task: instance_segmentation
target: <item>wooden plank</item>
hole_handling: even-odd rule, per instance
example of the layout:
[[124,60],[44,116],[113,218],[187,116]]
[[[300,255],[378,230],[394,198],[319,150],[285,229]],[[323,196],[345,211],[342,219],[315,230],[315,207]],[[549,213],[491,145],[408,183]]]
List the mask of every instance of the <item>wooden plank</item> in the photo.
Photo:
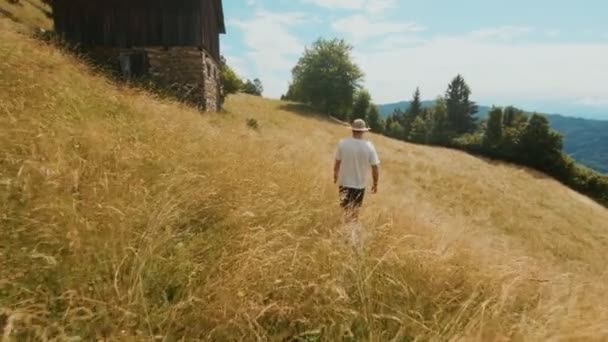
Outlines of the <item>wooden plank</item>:
[[132,46],[187,46],[206,47],[217,59],[219,48],[217,43],[218,25],[217,11],[214,7],[214,3],[219,0],[104,0],[53,0],[53,12],[56,30],[71,40],[84,44],[125,47]]

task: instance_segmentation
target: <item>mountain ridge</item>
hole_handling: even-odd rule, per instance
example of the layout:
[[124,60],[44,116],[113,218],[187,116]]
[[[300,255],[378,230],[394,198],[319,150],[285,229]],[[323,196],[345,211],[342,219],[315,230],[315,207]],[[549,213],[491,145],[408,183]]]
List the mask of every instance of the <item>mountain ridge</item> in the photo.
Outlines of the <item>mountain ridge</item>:
[[[608,175],[608,120],[581,118],[583,117],[574,117],[561,114],[556,114],[538,113],[547,117],[552,127],[564,136],[564,151],[580,163],[590,168]],[[409,107],[409,101],[401,101],[392,103],[378,105],[380,115],[385,118],[392,114],[396,109],[405,110]],[[492,107],[478,104],[479,110],[477,117],[482,120],[486,118]],[[422,101],[424,109],[432,107],[435,101],[431,100]]]

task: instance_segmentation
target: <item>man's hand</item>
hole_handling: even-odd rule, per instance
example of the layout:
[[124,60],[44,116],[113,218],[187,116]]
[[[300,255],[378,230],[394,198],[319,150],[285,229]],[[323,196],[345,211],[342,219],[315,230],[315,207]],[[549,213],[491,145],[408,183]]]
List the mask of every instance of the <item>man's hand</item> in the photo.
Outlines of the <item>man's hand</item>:
[[378,165],[376,165],[372,166],[373,181],[372,192],[374,194],[376,194],[378,190],[379,174],[379,169]]

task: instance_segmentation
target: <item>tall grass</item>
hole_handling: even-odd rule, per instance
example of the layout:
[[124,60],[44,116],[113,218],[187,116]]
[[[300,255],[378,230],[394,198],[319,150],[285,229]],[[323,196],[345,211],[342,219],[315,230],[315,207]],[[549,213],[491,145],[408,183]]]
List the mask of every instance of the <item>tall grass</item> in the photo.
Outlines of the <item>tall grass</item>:
[[[371,135],[383,159],[380,195],[368,197],[361,223],[367,235],[362,250],[353,249],[347,240],[349,227],[343,225],[331,176],[332,151],[337,140],[348,133],[343,127],[306,113],[294,112],[295,105],[240,95],[229,98],[224,113],[203,115],[183,105],[159,99],[144,92],[113,84],[71,57],[14,32],[12,25],[0,20],[0,335],[6,340],[148,340],[387,341],[434,340],[603,340],[608,338],[608,304],[604,268],[608,255],[608,211],[554,181],[529,171],[502,164],[493,164],[455,151],[411,145]],[[255,131],[246,125],[249,118],[259,122]]]
[[30,32],[33,30],[51,30],[53,26],[52,18],[50,18],[51,10],[50,6],[39,0],[21,0],[14,3],[8,0],[0,1],[0,18],[6,17],[20,24],[17,28]]

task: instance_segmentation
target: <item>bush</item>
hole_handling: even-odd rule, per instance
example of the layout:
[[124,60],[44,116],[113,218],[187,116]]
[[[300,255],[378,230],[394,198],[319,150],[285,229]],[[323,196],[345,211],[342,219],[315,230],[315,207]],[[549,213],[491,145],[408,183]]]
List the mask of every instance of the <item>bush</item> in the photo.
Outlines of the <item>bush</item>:
[[252,129],[257,130],[259,127],[258,121],[256,119],[250,118],[246,120],[247,127],[251,128]]
[[257,96],[262,96],[263,91],[263,87],[262,82],[258,79],[257,78],[252,81],[251,80],[247,80],[242,86],[242,87],[241,91],[244,93]]
[[223,90],[225,95],[233,94],[237,93],[243,86],[243,82],[236,74],[228,65],[223,65],[221,76]]
[[572,188],[593,198],[602,204],[608,207],[608,176],[598,174],[598,173],[584,167],[576,165],[573,161],[571,161],[572,165],[570,176],[565,183]]

